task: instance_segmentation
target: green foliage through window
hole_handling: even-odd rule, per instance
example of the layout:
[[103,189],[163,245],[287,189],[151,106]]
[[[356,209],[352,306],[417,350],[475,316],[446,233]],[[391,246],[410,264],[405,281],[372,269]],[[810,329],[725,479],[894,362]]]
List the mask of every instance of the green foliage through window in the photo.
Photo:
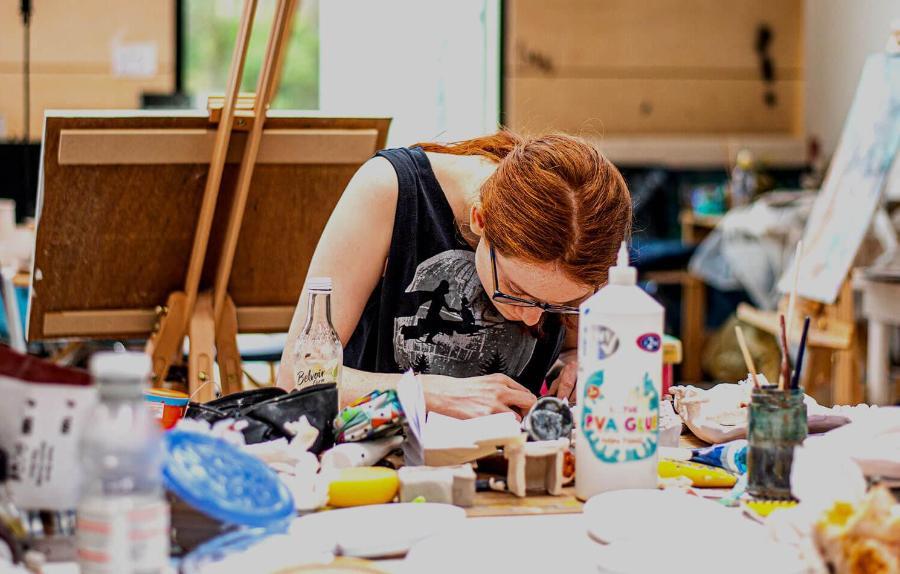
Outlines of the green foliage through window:
[[[185,88],[189,94],[203,98],[195,104],[205,108],[205,97],[211,94],[223,94],[225,89],[243,4],[242,0],[184,0],[185,35],[183,61]],[[314,110],[319,108],[319,47],[318,0],[299,0],[285,56],[279,88],[272,104],[272,108]],[[271,28],[275,5],[274,0],[259,0],[241,86],[241,92],[254,92],[266,47],[266,40]]]

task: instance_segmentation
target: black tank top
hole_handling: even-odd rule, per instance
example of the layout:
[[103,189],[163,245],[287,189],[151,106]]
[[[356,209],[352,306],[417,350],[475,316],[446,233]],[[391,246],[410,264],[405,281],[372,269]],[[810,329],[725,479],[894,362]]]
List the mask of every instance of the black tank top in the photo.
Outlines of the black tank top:
[[384,150],[376,154],[390,162],[396,171],[399,185],[396,213],[385,273],[367,303],[357,326],[344,351],[344,364],[349,367],[370,372],[398,373],[411,368],[418,373],[466,377],[495,373],[504,373],[537,394],[545,376],[560,352],[565,330],[556,315],[546,315],[538,337],[525,324],[504,320],[488,298],[476,272],[474,251],[461,237],[451,208],[424,151],[416,147]]

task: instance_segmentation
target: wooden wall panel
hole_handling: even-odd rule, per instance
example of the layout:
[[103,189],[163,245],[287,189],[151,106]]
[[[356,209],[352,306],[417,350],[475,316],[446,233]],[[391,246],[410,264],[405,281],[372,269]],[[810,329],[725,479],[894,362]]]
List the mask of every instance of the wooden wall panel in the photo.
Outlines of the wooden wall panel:
[[727,134],[741,132],[794,132],[800,119],[796,111],[802,105],[803,84],[797,81],[780,81],[773,88],[779,104],[773,108],[763,105],[763,87],[753,80],[639,79],[557,78],[509,78],[507,80],[508,122],[517,129],[534,133],[556,130],[585,135],[682,134],[686,133]]
[[[553,0],[506,0],[505,9],[504,113],[506,123],[515,129],[531,131],[558,129],[593,135],[758,133],[803,134],[803,0]],[[770,87],[777,97],[774,106],[765,102],[760,58],[756,48],[757,30],[763,23],[771,29],[772,39],[768,50],[776,82]]]
[[[41,138],[44,110],[58,109],[135,109],[139,107],[141,93],[145,91],[168,92],[174,88],[174,74],[161,75],[145,79],[113,77],[107,74],[85,74],[75,73],[57,74],[31,73],[31,138],[36,141]],[[20,136],[22,132],[23,99],[22,92],[22,77],[21,73],[7,74],[0,73],[0,115],[6,116],[8,136]]]
[[759,78],[758,60],[755,50],[756,30],[760,23],[766,22],[774,32],[770,52],[779,73],[789,78],[798,75],[803,66],[802,38],[803,20],[803,4],[801,0],[557,0],[550,2],[539,0],[507,0],[509,41],[506,57],[507,70],[514,74],[554,72],[560,75],[629,73],[698,75],[723,73]]
[[[35,0],[33,4],[31,31],[31,138],[39,139],[44,110],[54,108],[75,109],[136,108],[143,91],[167,92],[175,88],[175,0]],[[0,1],[0,120],[5,126],[5,133],[0,133],[0,138],[22,137],[23,129],[23,93],[22,89],[23,29],[17,0]],[[152,42],[156,52],[156,73],[146,77],[113,76],[113,54],[117,46]]]

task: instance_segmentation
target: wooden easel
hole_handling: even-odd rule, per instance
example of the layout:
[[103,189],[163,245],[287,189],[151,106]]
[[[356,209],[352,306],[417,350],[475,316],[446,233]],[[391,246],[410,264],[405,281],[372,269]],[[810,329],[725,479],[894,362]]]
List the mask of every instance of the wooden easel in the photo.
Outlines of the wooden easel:
[[[31,278],[26,340],[93,339],[148,340],[156,378],[161,381],[170,365],[183,362],[183,337],[190,337],[188,372],[195,399],[208,400],[214,396],[213,378],[215,361],[219,363],[225,394],[240,388],[242,374],[235,333],[280,333],[287,332],[318,237],[345,187],[359,167],[386,144],[390,117],[335,117],[320,113],[265,109],[274,94],[295,0],[279,0],[256,96],[238,94],[239,72],[234,65],[225,96],[211,100],[207,110],[148,111],[130,110],[53,111],[46,115],[42,140],[35,249]],[[245,52],[255,1],[247,0],[234,60],[239,65]]]
[[[251,181],[259,149],[266,112],[275,93],[285,46],[289,37],[296,0],[277,0],[275,12],[255,96],[240,98],[239,90],[258,0],[245,0],[239,31],[233,54],[226,94],[221,104],[210,101],[210,121],[218,125],[184,289],[170,294],[165,306],[159,308],[156,327],[145,349],[152,357],[154,382],[162,381],[173,362],[179,361],[184,337],[189,337],[188,377],[189,389],[196,400],[204,402],[215,398],[215,388],[210,384],[216,359],[220,367],[222,395],[240,391],[242,379],[241,361],[237,346],[237,318],[235,305],[227,292],[227,288]],[[239,168],[236,189],[228,216],[226,232],[212,290],[198,292],[232,130],[249,131]]]
[[[867,60],[836,151],[806,227],[803,240],[805,252],[800,265],[800,292],[808,297],[798,296],[795,323],[788,326],[790,340],[799,340],[797,317],[811,316],[811,325],[808,339],[809,355],[803,373],[807,388],[813,390],[824,380],[832,380],[832,393],[827,402],[838,404],[855,404],[864,400],[863,388],[858,366],[861,361],[860,346],[854,327],[855,315],[851,277],[853,263],[868,230],[885,226],[878,212],[882,194],[891,166],[898,154],[898,144],[894,135],[900,127],[900,119],[894,103],[900,95],[900,83],[896,79],[900,70],[900,61],[888,56],[875,54]],[[779,313],[762,312],[745,305],[738,308],[738,318],[774,335],[779,332],[778,314],[787,314],[787,295],[779,305]]]
[[[819,400],[823,396],[817,392],[832,384],[830,402],[837,404],[857,404],[863,400],[862,387],[859,383],[858,357],[860,348],[855,332],[853,290],[849,277],[844,280],[835,303],[827,304],[799,297],[796,303],[796,316],[788,340],[795,342],[799,341],[802,321],[798,321],[796,317],[810,316],[811,320],[808,338],[808,348],[802,373],[801,385]],[[779,303],[778,310],[774,312],[761,311],[745,303],[738,305],[737,315],[739,319],[778,338],[780,333],[779,314],[787,314],[788,296],[784,296]]]

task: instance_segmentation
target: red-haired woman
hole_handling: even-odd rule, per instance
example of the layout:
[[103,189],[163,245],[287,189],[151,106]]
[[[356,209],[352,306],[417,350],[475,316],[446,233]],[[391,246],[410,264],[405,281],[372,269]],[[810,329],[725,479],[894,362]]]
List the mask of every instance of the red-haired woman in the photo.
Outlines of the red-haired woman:
[[[631,198],[620,172],[591,145],[577,138],[561,135],[525,138],[504,130],[496,134],[448,145],[432,143],[382,151],[362,166],[348,185],[322,235],[310,265],[309,276],[330,276],[333,280],[332,320],[345,349],[341,394],[344,404],[375,389],[393,388],[406,368],[420,373],[428,409],[461,418],[528,409],[562,351],[575,348],[577,306],[606,281],[608,267],[614,263],[618,246],[631,229]],[[296,309],[278,377],[280,387],[293,389],[291,361],[293,344],[305,319],[306,307],[301,303]],[[573,398],[576,373],[573,353],[564,353],[568,361],[549,389],[555,396]]]

